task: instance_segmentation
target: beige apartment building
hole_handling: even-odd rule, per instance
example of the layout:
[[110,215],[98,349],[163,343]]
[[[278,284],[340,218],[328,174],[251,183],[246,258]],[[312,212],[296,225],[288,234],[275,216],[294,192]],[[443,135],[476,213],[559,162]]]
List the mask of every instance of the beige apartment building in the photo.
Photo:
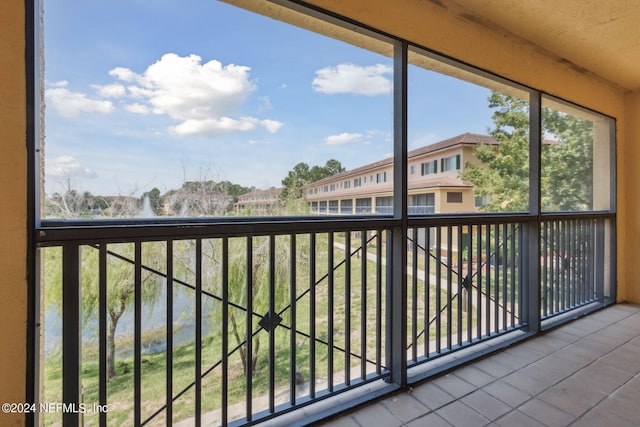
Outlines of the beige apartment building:
[[236,213],[240,212],[253,214],[254,215],[265,215],[272,214],[277,207],[278,203],[278,200],[281,190],[280,188],[269,188],[271,189],[259,190],[255,190],[238,196],[238,200],[234,205],[234,209]]
[[[472,185],[459,178],[467,162],[477,162],[473,152],[478,144],[496,145],[497,141],[490,136],[470,133],[465,133],[454,137],[410,151],[408,155],[408,213],[412,214],[473,212],[483,204],[483,200],[475,198]],[[322,214],[393,214],[393,158],[388,158],[310,183],[303,189],[305,198],[309,203],[313,213]]]

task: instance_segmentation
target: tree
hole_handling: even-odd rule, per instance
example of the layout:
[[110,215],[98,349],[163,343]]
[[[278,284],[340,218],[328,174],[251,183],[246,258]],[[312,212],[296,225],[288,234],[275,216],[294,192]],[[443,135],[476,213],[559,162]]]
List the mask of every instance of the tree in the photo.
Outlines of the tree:
[[173,215],[186,216],[225,216],[232,207],[238,195],[249,192],[252,189],[227,181],[216,182],[211,180],[199,180],[197,181],[185,181],[180,189],[168,191],[163,197],[163,201],[167,204],[167,208]]
[[282,181],[283,189],[279,196],[281,201],[294,200],[303,198],[302,189],[306,184],[346,171],[338,160],[331,159],[326,162],[325,166],[316,166],[310,167],[307,163],[301,162],[294,166],[294,167]]
[[[489,202],[482,208],[487,211],[527,211],[529,207],[529,106],[526,101],[493,91],[489,99],[489,107],[495,110],[492,116],[495,128],[490,131],[491,136],[498,142],[498,146],[479,144],[473,152],[480,163],[468,162],[460,178],[473,183],[476,197],[489,196]],[[542,169],[541,187],[543,208],[550,210],[590,209],[593,190],[592,179],[593,125],[590,121],[548,108],[542,108],[542,121],[544,138],[541,155]]]
[[561,112],[556,110],[543,109],[543,130],[551,141],[543,145],[542,154],[543,159],[542,170],[543,177],[542,190],[542,207],[548,210],[590,210],[593,206],[593,122],[586,119]]
[[[109,318],[107,330],[107,374],[109,379],[116,377],[115,363],[117,327],[126,309],[132,303],[135,289],[134,283],[133,250],[133,244],[113,244],[109,246],[110,253],[107,258],[107,314]],[[88,246],[83,246],[81,253],[81,271],[82,323],[83,327],[94,324],[88,320],[95,317],[98,309],[99,282],[98,251]],[[59,312],[63,314],[62,299],[62,269],[57,267],[62,265],[62,250],[58,248],[46,248],[45,253],[45,265],[50,267],[45,267],[45,305],[56,307]],[[153,304],[160,295],[162,278],[143,268],[142,273],[142,300],[147,304]],[[143,266],[161,270],[160,262],[163,258],[160,247],[161,243],[151,243],[142,245]]]

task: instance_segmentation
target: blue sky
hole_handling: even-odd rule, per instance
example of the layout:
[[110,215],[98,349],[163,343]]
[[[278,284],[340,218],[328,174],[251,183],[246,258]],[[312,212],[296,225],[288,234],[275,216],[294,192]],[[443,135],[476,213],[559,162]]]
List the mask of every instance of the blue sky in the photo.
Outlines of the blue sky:
[[[91,0],[44,0],[46,116],[46,193],[63,192],[69,182],[75,189],[105,195],[141,193],[157,186],[162,192],[179,187],[184,180],[225,180],[259,188],[279,186],[282,178],[299,162],[320,166],[333,157],[349,169],[387,157],[392,151],[392,59],[213,0]],[[487,102],[488,90],[416,67],[410,67],[409,142],[411,149],[467,132],[485,133],[491,122]]]

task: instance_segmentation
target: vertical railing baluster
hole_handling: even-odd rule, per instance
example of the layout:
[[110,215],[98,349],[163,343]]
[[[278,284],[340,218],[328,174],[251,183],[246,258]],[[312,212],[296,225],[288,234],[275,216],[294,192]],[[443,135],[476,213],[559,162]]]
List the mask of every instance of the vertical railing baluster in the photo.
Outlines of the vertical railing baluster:
[[309,395],[313,400],[316,396],[315,390],[316,376],[316,234],[311,232],[310,237],[309,273],[310,299],[309,321],[310,323],[310,349],[309,372]]
[[202,239],[196,239],[195,244],[195,334],[195,421],[195,425],[200,426],[202,422]]
[[376,293],[375,291],[376,299],[376,372],[379,376],[382,372],[382,303],[383,305],[382,296],[382,242],[382,236],[383,230],[378,228],[376,238]]
[[441,311],[442,307],[441,302],[441,281],[442,277],[441,274],[442,264],[441,260],[442,256],[441,239],[442,241],[441,226],[437,226],[436,231],[436,290],[435,301],[436,305],[434,314],[436,317],[436,347],[435,351],[440,354],[441,350]]
[[[62,274],[63,278],[62,287],[62,298],[64,313],[62,317],[62,398],[64,404],[78,407],[82,399],[81,395],[82,391],[80,371],[81,367],[81,316],[81,251],[78,243],[65,243],[62,248]],[[80,425],[79,415],[73,411],[64,411],[62,417],[64,427]]]
[[552,250],[551,255],[552,269],[551,274],[555,301],[551,314],[559,312],[562,306],[562,295],[560,287],[560,271],[559,267],[560,263],[560,249],[559,245],[560,241],[560,229],[558,220],[551,221],[552,233],[552,238],[551,236],[552,244],[551,248]]
[[142,342],[141,340],[142,318],[142,244],[140,241],[136,241],[134,247],[134,340],[134,425],[138,427],[141,423],[141,352]]
[[457,310],[457,344],[459,347],[462,343],[462,323],[463,325],[462,316],[463,311],[462,304],[463,306],[462,293],[462,282],[464,278],[462,270],[463,266],[463,244],[462,233],[463,227],[458,224],[457,231],[457,256],[458,260],[457,267],[457,294],[456,298],[457,302],[456,306]]
[[411,246],[412,250],[412,283],[411,290],[412,288],[411,323],[411,352],[413,362],[417,361],[418,335],[418,255],[419,244],[417,232],[417,228],[413,227],[411,231],[413,239]]
[[499,318],[500,320],[500,279],[499,275],[500,271],[500,258],[501,254],[500,235],[500,224],[495,224],[494,227],[494,266],[494,293],[493,297],[494,303],[494,314],[493,318],[494,324],[494,332],[498,332],[500,329]]
[[476,316],[477,339],[480,340],[482,336],[482,320],[483,316],[482,297],[482,273],[483,259],[482,255],[483,251],[483,239],[482,224],[478,224],[476,230],[477,236],[476,243],[477,247],[476,276]]
[[594,220],[586,220],[587,234],[588,245],[587,246],[587,272],[588,270],[587,278],[587,282],[589,285],[589,291],[591,299],[599,298],[596,287],[595,278],[595,265],[594,263],[595,259],[594,232]]
[[344,254],[345,258],[345,284],[344,293],[345,315],[344,335],[345,339],[344,363],[345,377],[345,383],[347,386],[351,385],[351,377],[350,373],[351,361],[350,357],[351,357],[351,305],[351,233],[347,230],[345,233],[345,250]]
[[575,220],[567,220],[568,226],[569,245],[567,265],[569,278],[569,284],[571,291],[572,296],[571,299],[571,307],[577,306],[579,302],[577,298],[577,290],[575,276],[575,242],[576,238],[575,225]]
[[296,235],[292,233],[290,236],[290,256],[289,260],[290,276],[289,286],[290,322],[291,326],[290,331],[290,346],[289,350],[290,364],[290,404],[295,406],[296,400],[297,373],[296,352],[296,335],[297,331],[296,320],[296,296],[297,292],[296,287],[296,270],[297,248]]
[[492,253],[491,225],[487,224],[485,227],[485,243],[486,247],[485,278],[485,317],[486,335],[489,336],[492,334],[491,321],[491,269],[490,269]]
[[[222,237],[222,253],[221,290],[222,302],[221,349],[221,369],[222,373],[221,386],[221,422],[224,427],[228,422],[228,411],[229,371],[229,362],[228,358],[229,352],[229,291],[229,237]],[[270,365],[273,365],[273,359],[270,359]]]
[[447,331],[447,336],[446,340],[447,344],[447,349],[452,349],[452,333],[453,335],[452,324],[453,320],[452,313],[453,298],[452,279],[452,267],[453,259],[452,255],[453,249],[453,238],[452,236],[453,226],[447,226],[447,266],[446,282],[447,286],[446,301]]
[[522,226],[524,226],[521,252],[523,256],[522,268],[523,272],[522,277],[524,282],[523,289],[524,306],[525,310],[523,318],[525,319],[528,332],[538,333],[541,328],[540,282],[540,277],[539,273],[540,265],[540,230],[538,221],[529,221]]
[[[107,407],[108,396],[107,391],[108,374],[107,369],[108,364],[107,355],[107,329],[108,325],[107,320],[108,312],[107,297],[108,299],[107,286],[107,244],[104,243],[99,245],[99,316],[99,405],[104,408]],[[99,418],[99,426],[106,427],[107,423],[107,411],[100,411]]]
[[560,239],[560,263],[559,267],[561,278],[561,289],[563,293],[563,301],[562,305],[561,310],[566,310],[569,306],[569,301],[570,295],[567,288],[566,272],[565,268],[566,246],[567,237],[566,234],[566,221],[560,219],[560,231],[559,235]]
[[328,379],[328,391],[333,392],[334,388],[334,316],[334,281],[335,277],[334,270],[334,232],[328,232],[328,258],[327,262],[328,282],[328,303],[327,312],[328,324],[327,328],[328,344],[328,355],[327,359]]
[[431,254],[430,250],[431,244],[431,238],[430,234],[431,228],[428,226],[423,228],[425,237],[424,238],[425,243],[424,256],[425,265],[424,270],[424,289],[425,294],[424,299],[425,303],[424,314],[424,333],[425,337],[424,350],[425,357],[429,358],[430,350],[430,305],[431,301],[430,294],[430,286],[431,282],[430,278],[431,274]]
[[[269,275],[268,279],[269,289],[269,306],[268,315],[273,316],[276,312],[275,302],[276,294],[276,242],[275,235],[269,235],[269,256]],[[268,331],[269,337],[269,392],[268,396],[269,404],[269,412],[274,414],[275,410],[275,365],[276,367],[275,330],[274,326]]]
[[543,298],[542,313],[543,317],[548,315],[553,304],[553,293],[550,291],[548,279],[548,272],[549,240],[548,229],[549,223],[546,221],[541,224],[542,230],[541,248],[542,258],[542,266],[541,277],[542,281],[541,292],[541,298]]
[[516,299],[515,299],[517,291],[516,290],[516,271],[517,273],[516,256],[517,249],[516,242],[516,235],[519,229],[517,224],[513,223],[511,226],[511,271],[510,290],[511,320],[511,325],[513,328],[516,324]]
[[473,269],[473,224],[469,224],[467,227],[468,244],[467,251],[467,264],[466,287],[464,291],[466,296],[467,328],[467,342],[472,343],[473,324],[472,326],[473,310],[473,299],[472,295]]
[[172,425],[173,415],[173,327],[173,308],[174,304],[173,291],[173,241],[169,239],[166,243],[166,268],[167,272],[166,281],[166,342],[167,346],[166,357],[166,375],[165,379],[166,387],[166,426]]
[[248,422],[253,419],[253,328],[253,285],[254,287],[253,278],[253,236],[246,236],[246,243],[246,299],[247,303],[245,336],[246,341],[245,371],[245,389],[246,415]]
[[583,275],[582,251],[582,220],[576,218],[574,221],[575,236],[574,241],[575,239],[574,267],[575,269],[574,274],[577,297],[576,297],[580,305],[586,302],[584,295],[583,281],[582,279]]
[[519,249],[518,266],[519,270],[518,279],[519,282],[518,289],[519,324],[521,325],[528,322],[528,309],[526,299],[528,275],[526,271],[528,265],[526,257],[527,253],[525,249],[525,241],[526,243],[525,233],[529,233],[525,223],[521,223],[519,226],[518,240],[517,240]]
[[606,243],[605,240],[606,236],[605,227],[605,220],[601,219],[596,219],[594,222],[594,241],[596,257],[595,262],[596,270],[595,279],[596,289],[600,299],[601,297],[601,302],[604,302],[605,294],[605,247]]
[[360,292],[361,296],[360,321],[361,335],[360,339],[361,369],[360,375],[362,380],[366,380],[367,370],[367,307],[367,295],[368,297],[367,286],[368,281],[367,274],[367,256],[368,252],[367,245],[367,231],[363,229],[360,233],[361,243],[360,241],[361,255],[361,272],[360,276],[361,290]]
[[508,281],[507,267],[508,263],[508,228],[509,224],[504,223],[502,227],[502,272],[503,277],[502,278],[502,327],[505,331],[507,329],[508,301],[507,285]]

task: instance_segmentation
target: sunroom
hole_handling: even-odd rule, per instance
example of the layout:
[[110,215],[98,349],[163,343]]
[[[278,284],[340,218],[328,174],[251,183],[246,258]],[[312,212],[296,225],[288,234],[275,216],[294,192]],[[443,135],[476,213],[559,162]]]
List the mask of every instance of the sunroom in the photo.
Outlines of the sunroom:
[[[622,42],[640,13],[619,3],[569,2],[560,8],[547,1],[528,8],[518,2],[407,2],[250,0],[145,3],[93,2],[12,1],[5,14],[26,17],[25,38],[5,30],[17,46],[24,42],[25,90],[5,87],[7,94],[26,100],[26,155],[13,134],[10,153],[22,161],[3,172],[27,188],[26,197],[7,186],[7,196],[22,201],[20,212],[7,212],[7,241],[24,242],[24,255],[3,248],[8,279],[26,265],[24,300],[13,305],[9,283],[0,289],[9,329],[26,320],[26,335],[7,329],[4,347],[22,347],[19,353],[6,352],[14,386],[2,391],[3,402],[28,403],[22,414],[1,415],[16,423],[51,425],[302,425],[322,422],[342,412],[456,375],[463,380],[474,362],[519,356],[522,370],[539,361],[518,350],[549,337],[571,338],[555,328],[594,312],[601,332],[609,320],[618,327],[634,316],[640,296],[631,268],[637,244],[633,169],[639,125],[633,118],[640,105],[633,61],[620,57],[636,51]],[[580,42],[551,41],[547,32],[560,28],[573,36],[592,22],[612,48],[610,64],[575,50],[604,46],[598,38],[585,36]],[[430,167],[413,168],[408,154],[464,134],[468,139],[422,161]],[[237,209],[241,196],[264,191],[279,195],[268,210]],[[429,195],[435,209],[412,210],[414,195]],[[470,391],[446,403],[471,408]],[[22,238],[14,237],[12,224],[27,219]],[[570,25],[550,13],[566,18],[578,9],[585,12]],[[312,203],[333,191],[348,194],[347,202],[331,197]],[[354,414],[347,422],[365,422]]]

